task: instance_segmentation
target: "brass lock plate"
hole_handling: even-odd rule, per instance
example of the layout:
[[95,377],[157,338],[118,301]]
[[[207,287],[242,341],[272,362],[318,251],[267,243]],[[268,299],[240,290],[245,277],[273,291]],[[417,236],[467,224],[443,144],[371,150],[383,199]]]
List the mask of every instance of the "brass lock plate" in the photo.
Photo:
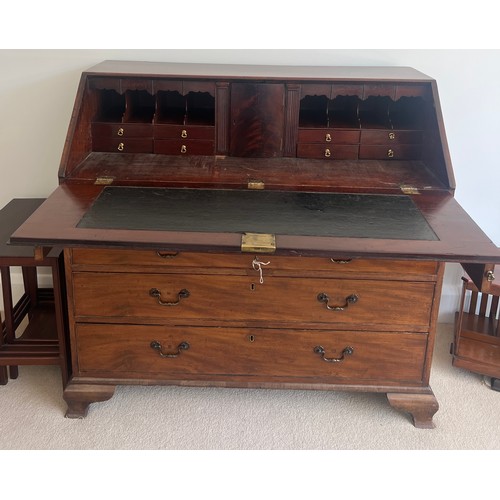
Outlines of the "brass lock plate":
[[276,243],[274,234],[255,233],[243,233],[241,241],[241,252],[262,253],[274,253],[276,249]]

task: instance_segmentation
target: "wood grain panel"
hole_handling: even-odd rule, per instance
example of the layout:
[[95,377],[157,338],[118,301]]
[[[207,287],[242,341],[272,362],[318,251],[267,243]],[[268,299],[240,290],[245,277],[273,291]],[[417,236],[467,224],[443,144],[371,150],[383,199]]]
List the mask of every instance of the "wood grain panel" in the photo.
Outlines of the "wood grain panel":
[[[312,323],[327,323],[365,329],[370,328],[393,330],[428,331],[433,297],[434,283],[410,282],[264,277],[264,283],[259,283],[259,276],[190,275],[106,273],[73,273],[74,310],[76,318],[90,320],[94,317],[103,318],[107,321],[142,321],[147,318],[158,321],[166,320],[184,322],[196,319],[206,319],[224,322],[239,321],[282,321],[284,325],[296,322]],[[179,304],[166,306],[159,304],[159,299],[150,295],[151,289],[158,289],[162,302]],[[329,295],[328,303],[319,301],[318,295],[323,293]],[[179,298],[180,290],[189,290],[189,297]],[[357,297],[356,303],[348,303],[347,298],[353,295]],[[343,310],[327,310],[327,304],[331,307],[343,307]]]
[[[419,382],[422,378],[422,368],[426,347],[426,336],[417,334],[397,334],[381,332],[332,332],[265,330],[218,328],[186,328],[139,325],[108,325],[80,324],[76,327],[78,347],[79,374],[111,373],[113,378],[128,377],[142,377],[163,379],[188,374],[236,375],[259,376],[313,377],[317,380],[334,382],[363,383],[375,381]],[[175,358],[163,358],[150,345],[152,341],[159,341],[165,354],[177,354],[179,343],[186,342],[190,345]],[[324,347],[326,358],[341,358],[343,349],[353,347],[352,355],[344,355],[344,360],[337,362],[327,362],[313,350],[317,346]]]
[[230,155],[240,157],[282,157],[284,122],[284,85],[274,83],[270,84],[258,83],[232,83],[231,88],[231,121],[230,144]]

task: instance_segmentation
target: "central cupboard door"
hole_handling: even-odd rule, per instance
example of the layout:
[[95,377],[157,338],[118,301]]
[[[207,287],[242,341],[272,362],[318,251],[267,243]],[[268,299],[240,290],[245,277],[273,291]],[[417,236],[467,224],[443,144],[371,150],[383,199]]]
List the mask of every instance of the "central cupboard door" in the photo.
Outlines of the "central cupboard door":
[[282,157],[283,145],[284,115],[284,85],[276,83],[232,83],[231,88],[231,114],[230,155],[240,157]]

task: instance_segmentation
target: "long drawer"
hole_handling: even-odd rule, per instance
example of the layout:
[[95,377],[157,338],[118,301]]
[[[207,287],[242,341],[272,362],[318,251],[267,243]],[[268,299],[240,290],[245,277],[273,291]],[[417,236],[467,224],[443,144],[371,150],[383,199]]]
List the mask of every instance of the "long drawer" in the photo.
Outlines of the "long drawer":
[[[436,280],[437,264],[431,261],[413,261],[373,259],[361,259],[317,257],[283,256],[265,255],[213,253],[179,252],[168,250],[89,249],[75,247],[72,251],[71,263],[75,269],[115,270],[120,271],[154,267],[154,272],[183,272],[187,269],[197,269],[196,273],[216,273],[223,269],[231,269],[231,273],[257,276],[258,272],[258,262],[265,263],[261,267],[265,276],[276,273],[298,275],[319,272],[331,275],[360,277],[374,275],[379,279],[388,278],[395,280],[405,279],[422,280]],[[253,263],[257,258],[257,264]]]
[[346,383],[395,382],[400,383],[421,381],[427,342],[426,335],[408,333],[400,334],[381,332],[340,332],[292,330],[257,330],[246,328],[186,328],[144,325],[123,325],[77,324],[78,364],[80,375],[105,376],[110,373],[113,378],[181,379],[187,375],[199,377],[205,375],[230,375],[314,378],[315,382]]
[[186,324],[187,320],[200,319],[220,322],[241,321],[268,321],[334,324],[366,329],[370,328],[394,330],[428,331],[434,291],[434,282],[417,282],[267,277],[262,285],[257,277],[243,276],[183,274],[151,274],[74,272],[73,279],[74,316],[80,321],[91,321],[95,317],[111,322],[156,320],[161,321],[169,320]]

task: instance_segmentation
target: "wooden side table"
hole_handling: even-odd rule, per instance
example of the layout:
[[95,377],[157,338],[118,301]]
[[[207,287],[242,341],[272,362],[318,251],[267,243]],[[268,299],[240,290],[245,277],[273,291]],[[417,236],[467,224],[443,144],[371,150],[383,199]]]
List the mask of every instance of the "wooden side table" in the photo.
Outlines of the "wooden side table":
[[486,266],[478,275],[480,279],[472,279],[469,272],[463,279],[463,285],[460,305],[455,327],[455,337],[452,345],[453,365],[484,375],[491,377],[491,388],[500,392],[500,266]]
[[[18,365],[59,365],[62,373],[63,384],[65,388],[68,378],[69,355],[66,337],[66,314],[63,302],[65,295],[63,255],[61,248],[52,248],[50,252],[42,258],[35,258],[34,246],[14,245],[9,244],[10,235],[43,203],[44,199],[13,199],[0,212],[0,266],[3,300],[4,317],[1,323],[0,346],[0,384],[5,385],[9,378],[18,378]],[[11,267],[21,267],[25,291],[15,303],[12,294]],[[39,288],[36,269],[40,267],[50,267],[52,274],[53,288]]]

